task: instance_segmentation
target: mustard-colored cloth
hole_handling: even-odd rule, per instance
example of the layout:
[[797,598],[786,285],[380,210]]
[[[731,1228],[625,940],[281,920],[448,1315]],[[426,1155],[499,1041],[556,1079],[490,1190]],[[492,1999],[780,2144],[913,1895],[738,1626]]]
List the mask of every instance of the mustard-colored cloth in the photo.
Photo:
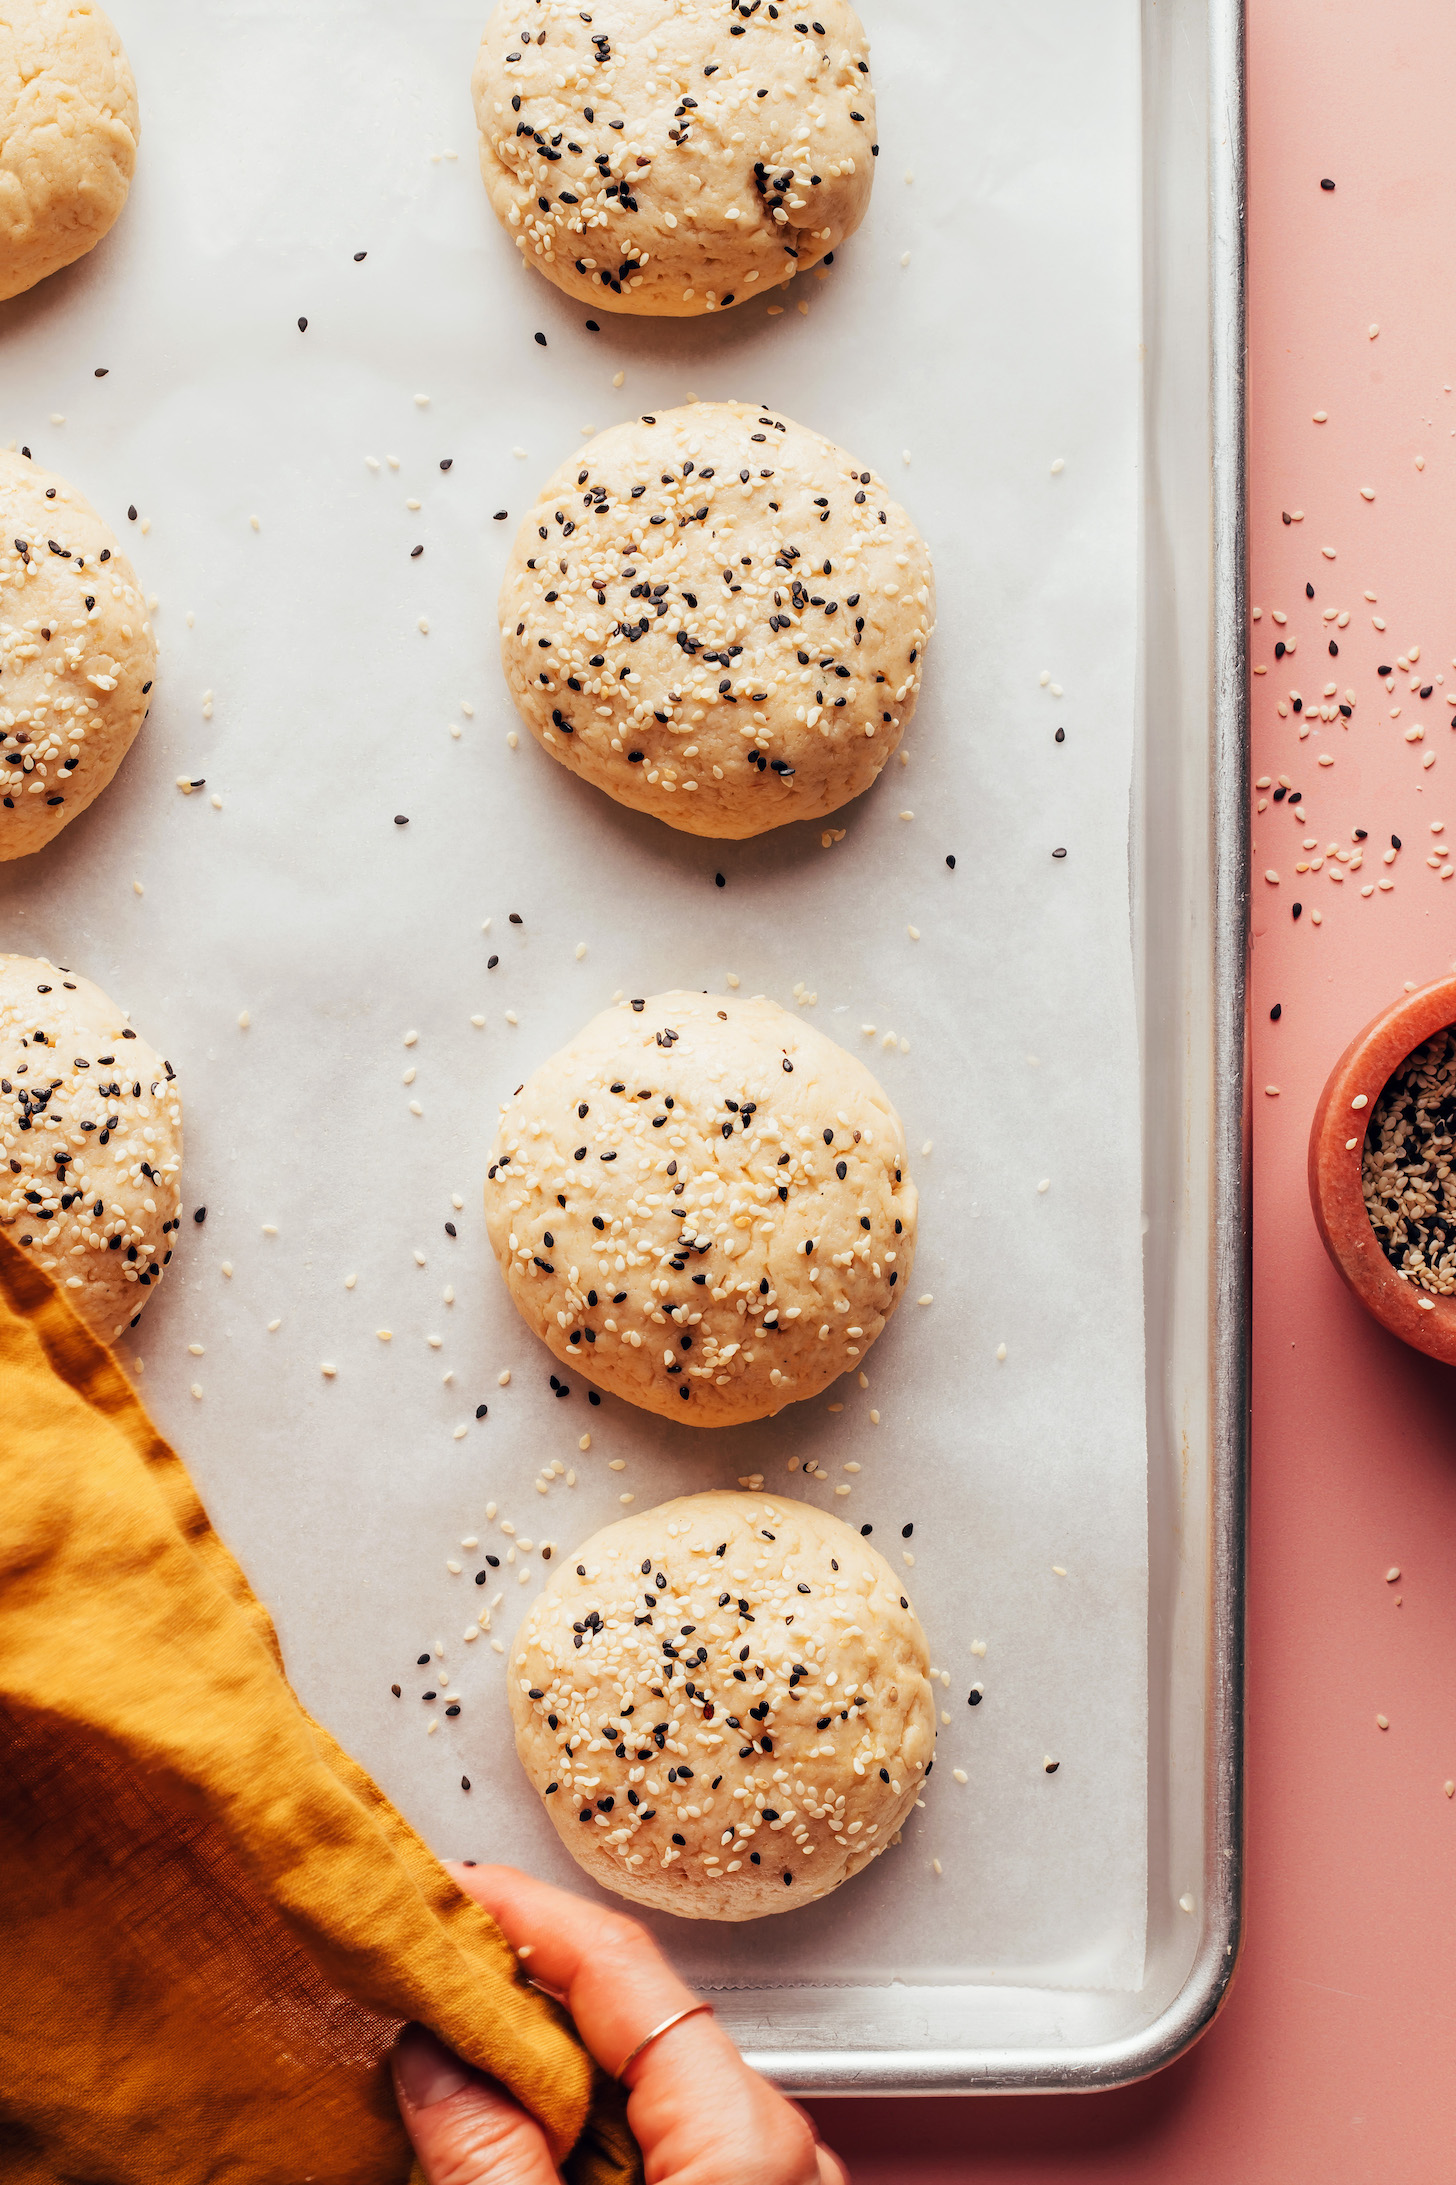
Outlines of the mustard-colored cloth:
[[402,2020],[420,2019],[471,2063],[498,2076],[541,2121],[572,2185],[630,2185],[642,2175],[617,2087],[594,2069],[560,2010],[526,1982],[500,1931],[460,1891],[371,1780],[301,1708],[286,1681],[271,1620],[211,1527],[181,1462],[157,1432],[114,1358],[83,1328],[48,1278],[0,1234],[0,2178],[26,2185],[403,2185],[412,2165],[392,2095],[387,2056]]

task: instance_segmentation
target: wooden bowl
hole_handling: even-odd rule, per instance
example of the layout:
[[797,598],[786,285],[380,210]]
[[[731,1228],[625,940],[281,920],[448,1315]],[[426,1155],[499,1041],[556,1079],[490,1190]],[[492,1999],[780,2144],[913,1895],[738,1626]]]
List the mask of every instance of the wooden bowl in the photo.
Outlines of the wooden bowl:
[[1386,1256],[1367,1215],[1362,1188],[1362,1154],[1370,1116],[1391,1076],[1411,1053],[1439,1031],[1456,1023],[1456,976],[1447,976],[1409,993],[1380,1013],[1352,1042],[1331,1073],[1314,1114],[1308,1157],[1309,1188],[1317,1227],[1330,1258],[1350,1289],[1389,1332],[1432,1357],[1456,1365],[1456,1296],[1432,1298],[1401,1277]]

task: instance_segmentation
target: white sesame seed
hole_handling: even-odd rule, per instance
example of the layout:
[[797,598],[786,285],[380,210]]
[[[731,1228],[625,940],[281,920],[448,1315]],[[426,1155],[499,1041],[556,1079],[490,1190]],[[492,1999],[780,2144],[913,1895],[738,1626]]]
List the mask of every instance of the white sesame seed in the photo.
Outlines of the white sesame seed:
[[922,1307],[927,1307],[933,1303],[933,1297],[932,1293],[924,1293],[917,1300],[917,1304]]
[[[509,1369],[504,1369],[498,1375],[498,1386],[503,1387],[510,1385],[511,1374]],[[494,1515],[493,1509],[487,1515]]]
[[969,1779],[966,1771],[956,1767],[952,1772],[954,1780],[963,1785],[967,1784]]
[[579,1450],[584,1453],[590,1449],[591,1445],[591,1438],[590,1434],[583,1434],[580,1438],[578,1444]]
[[1005,1362],[1008,1354],[1006,1344],[1003,1342],[998,1345],[995,1355],[997,1362]]
[[191,1386],[191,1393],[194,1399],[201,1400],[203,1395],[203,1390],[201,1385],[194,1382]]
[[333,1363],[323,1363],[320,1369],[322,1376],[326,1378],[332,1378],[336,1376],[337,1368]]

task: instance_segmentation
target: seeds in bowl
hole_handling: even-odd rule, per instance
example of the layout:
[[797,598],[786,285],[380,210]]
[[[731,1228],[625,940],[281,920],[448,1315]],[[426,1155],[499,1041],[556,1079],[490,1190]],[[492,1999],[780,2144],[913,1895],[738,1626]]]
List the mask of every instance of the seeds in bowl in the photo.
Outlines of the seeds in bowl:
[[1433,1295],[1456,1295],[1456,1177],[1453,1173],[1453,1130],[1456,1126],[1456,1028],[1444,1028],[1407,1057],[1387,1083],[1371,1115],[1362,1158],[1363,1193],[1367,1212],[1383,1251],[1402,1278]]

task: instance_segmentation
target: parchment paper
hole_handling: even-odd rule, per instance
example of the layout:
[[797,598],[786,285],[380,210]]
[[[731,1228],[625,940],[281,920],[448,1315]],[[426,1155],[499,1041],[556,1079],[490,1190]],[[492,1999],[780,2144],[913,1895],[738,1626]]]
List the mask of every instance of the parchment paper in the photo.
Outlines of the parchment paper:
[[[755,1475],[865,1524],[905,1573],[949,1682],[936,1772],[899,1848],[824,1905],[744,1930],[663,1922],[674,1957],[699,1982],[969,1980],[1128,1988],[1141,1980],[1146,1888],[1146,1543],[1137,1049],[1127,887],[1138,597],[1139,119],[1137,11],[1131,0],[867,0],[883,146],[870,218],[825,278],[714,320],[661,327],[588,314],[519,267],[479,185],[467,82],[485,3],[115,0],[140,87],[144,140],[124,220],[91,259],[0,310],[0,426],[98,502],[154,591],[163,654],[152,718],[113,788],[45,854],[0,870],[0,942],[80,967],[173,1059],[186,1098],[186,1217],[177,1261],[124,1354],[278,1623],[296,1686],[444,1854],[502,1857],[582,1888],[514,1762],[499,1655],[460,1634],[498,1590],[505,1636],[541,1580],[476,1589],[487,1507],[565,1551],[621,1507]],[[916,514],[936,557],[941,615],[908,748],[823,849],[818,825],[723,847],[682,838],[577,786],[514,727],[497,669],[494,593],[525,496],[592,428],[690,396],[769,399],[872,461]],[[873,1064],[907,1121],[923,1203],[915,1292],[855,1379],[761,1427],[710,1436],[549,1389],[554,1363],[515,1319],[485,1245],[479,1192],[497,1101],[612,993],[723,982],[795,1005]],[[439,1640],[462,1713],[430,1735],[416,1657]],[[559,1459],[577,1478],[537,1494],[537,1471]]]

